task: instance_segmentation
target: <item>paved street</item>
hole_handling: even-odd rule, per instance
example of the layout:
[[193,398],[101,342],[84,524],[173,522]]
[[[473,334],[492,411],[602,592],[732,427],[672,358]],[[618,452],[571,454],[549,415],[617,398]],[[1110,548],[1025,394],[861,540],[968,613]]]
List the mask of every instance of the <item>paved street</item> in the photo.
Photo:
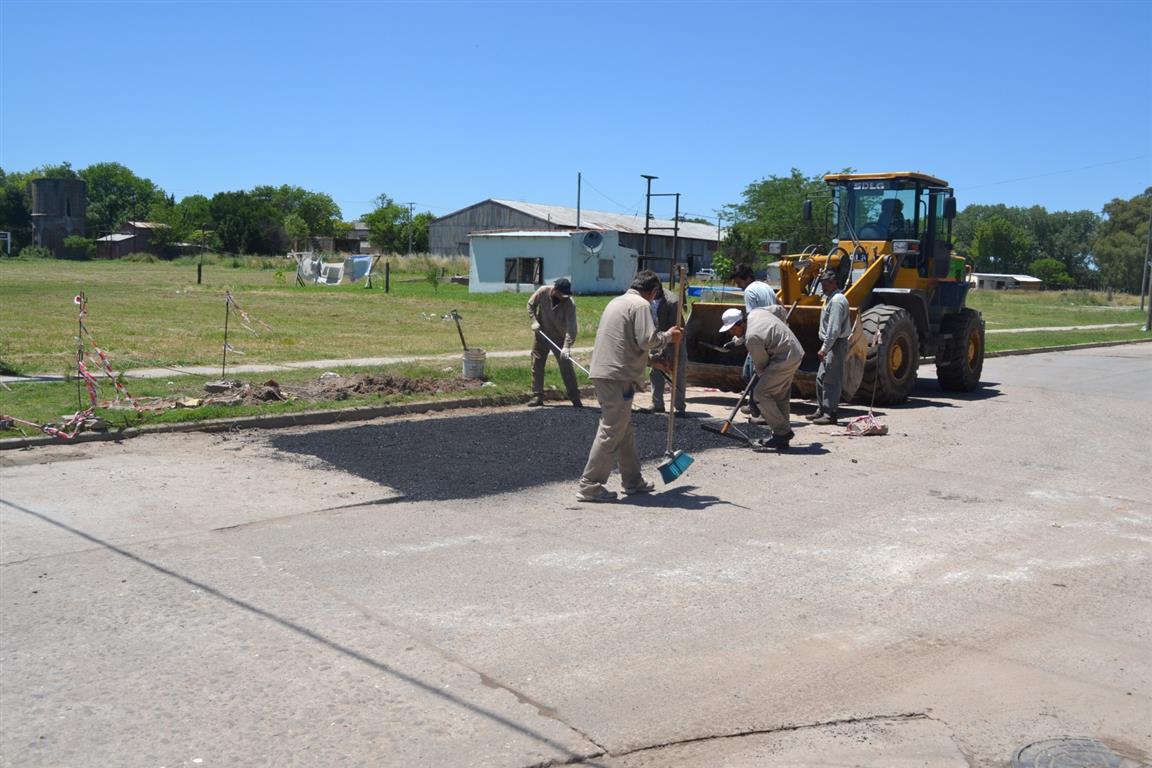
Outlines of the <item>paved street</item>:
[[573,763],[604,768],[862,766],[869,768],[1005,766],[1028,744],[1063,736],[1097,740],[1125,768],[1149,763],[1152,747],[1152,344],[988,360],[981,390],[963,398],[941,393],[928,366],[911,403],[880,413],[889,435],[854,439],[797,418],[811,407],[796,400],[794,452],[760,455],[698,428],[702,416],[724,414],[735,402],[729,394],[693,389],[676,443],[696,459],[682,478],[665,487],[655,470],[666,432],[662,415],[636,415],[648,473],[660,492],[603,506],[576,502],[573,493],[596,423],[595,409],[519,408],[426,415],[298,430],[160,436],[0,452],[0,766],[533,766]]

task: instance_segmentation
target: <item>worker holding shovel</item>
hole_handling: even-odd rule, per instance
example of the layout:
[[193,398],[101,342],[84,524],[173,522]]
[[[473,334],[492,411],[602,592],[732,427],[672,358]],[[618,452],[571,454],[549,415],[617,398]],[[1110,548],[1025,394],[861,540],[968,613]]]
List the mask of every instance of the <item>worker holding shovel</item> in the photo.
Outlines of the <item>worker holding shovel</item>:
[[619,464],[624,495],[650,493],[656,486],[643,478],[636,446],[632,412],[633,397],[639,383],[643,381],[650,354],[668,344],[679,345],[683,331],[677,325],[664,332],[657,331],[652,315],[650,303],[661,286],[660,278],[650,270],[643,270],[635,276],[628,291],[609,302],[601,317],[594,345],[590,371],[601,413],[597,431],[579,485],[577,497],[581,501],[600,502],[616,500],[617,494],[604,488],[613,470]]
[[563,277],[555,280],[551,286],[542,286],[533,293],[527,305],[534,337],[531,354],[533,397],[528,406],[540,406],[544,405],[543,392],[544,371],[549,352],[556,356],[566,393],[573,406],[579,408],[582,404],[575,374],[571,360],[571,347],[578,333],[576,307],[571,297],[571,281]]

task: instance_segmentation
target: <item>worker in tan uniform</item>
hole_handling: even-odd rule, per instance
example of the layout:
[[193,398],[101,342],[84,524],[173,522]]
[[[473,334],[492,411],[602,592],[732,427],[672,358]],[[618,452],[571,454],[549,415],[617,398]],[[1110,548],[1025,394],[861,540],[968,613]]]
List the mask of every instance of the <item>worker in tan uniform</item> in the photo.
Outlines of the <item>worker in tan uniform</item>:
[[571,297],[571,284],[568,278],[558,278],[551,286],[545,285],[536,290],[528,301],[527,308],[530,316],[534,339],[531,353],[533,398],[528,406],[544,406],[543,392],[544,370],[549,353],[555,354],[567,396],[575,408],[583,407],[571,358],[571,347],[577,335],[578,330],[575,304]]
[[720,331],[743,337],[745,345],[759,380],[752,395],[766,424],[772,431],[772,438],[759,441],[762,446],[779,450],[787,449],[794,434],[790,425],[790,396],[793,379],[803,357],[803,348],[789,326],[768,307],[754,309],[746,315],[740,310],[732,307],[723,313]]
[[[614,469],[618,464],[624,495],[652,492],[655,486],[643,478],[635,443],[634,427],[631,415],[634,393],[644,378],[652,354],[658,355],[666,344],[679,344],[683,330],[675,326],[663,332],[657,330],[652,316],[651,303],[661,285],[659,277],[650,270],[643,270],[635,276],[628,291],[609,302],[600,320],[592,356],[590,374],[601,409],[599,424],[579,485],[577,498],[584,501],[599,502],[616,500],[617,494],[604,487]],[[651,363],[657,367],[667,365],[657,360]]]

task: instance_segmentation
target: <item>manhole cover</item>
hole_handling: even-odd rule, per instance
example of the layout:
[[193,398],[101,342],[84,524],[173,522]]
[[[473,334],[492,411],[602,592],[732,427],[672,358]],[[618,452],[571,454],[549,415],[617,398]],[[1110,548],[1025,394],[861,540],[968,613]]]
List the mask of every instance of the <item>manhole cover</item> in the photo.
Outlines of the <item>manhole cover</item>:
[[1119,756],[1103,743],[1091,739],[1059,738],[1036,742],[1019,749],[1012,761],[1012,768],[1150,768],[1147,764]]

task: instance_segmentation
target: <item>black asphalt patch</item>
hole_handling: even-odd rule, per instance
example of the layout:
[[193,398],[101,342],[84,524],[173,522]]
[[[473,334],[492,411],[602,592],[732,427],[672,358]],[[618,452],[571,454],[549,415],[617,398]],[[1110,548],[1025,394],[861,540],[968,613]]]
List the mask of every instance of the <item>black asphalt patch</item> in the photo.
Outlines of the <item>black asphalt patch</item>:
[[[395,489],[411,500],[441,500],[477,498],[552,483],[570,481],[574,488],[583,470],[598,423],[599,409],[558,405],[530,410],[396,422],[272,437],[269,444],[281,451],[319,458],[340,469]],[[666,449],[667,423],[665,416],[634,412],[638,452],[643,462],[662,459]],[[709,449],[733,447],[731,442],[700,429],[698,419],[677,419],[674,448],[695,456]],[[659,481],[653,468],[648,479]]]

